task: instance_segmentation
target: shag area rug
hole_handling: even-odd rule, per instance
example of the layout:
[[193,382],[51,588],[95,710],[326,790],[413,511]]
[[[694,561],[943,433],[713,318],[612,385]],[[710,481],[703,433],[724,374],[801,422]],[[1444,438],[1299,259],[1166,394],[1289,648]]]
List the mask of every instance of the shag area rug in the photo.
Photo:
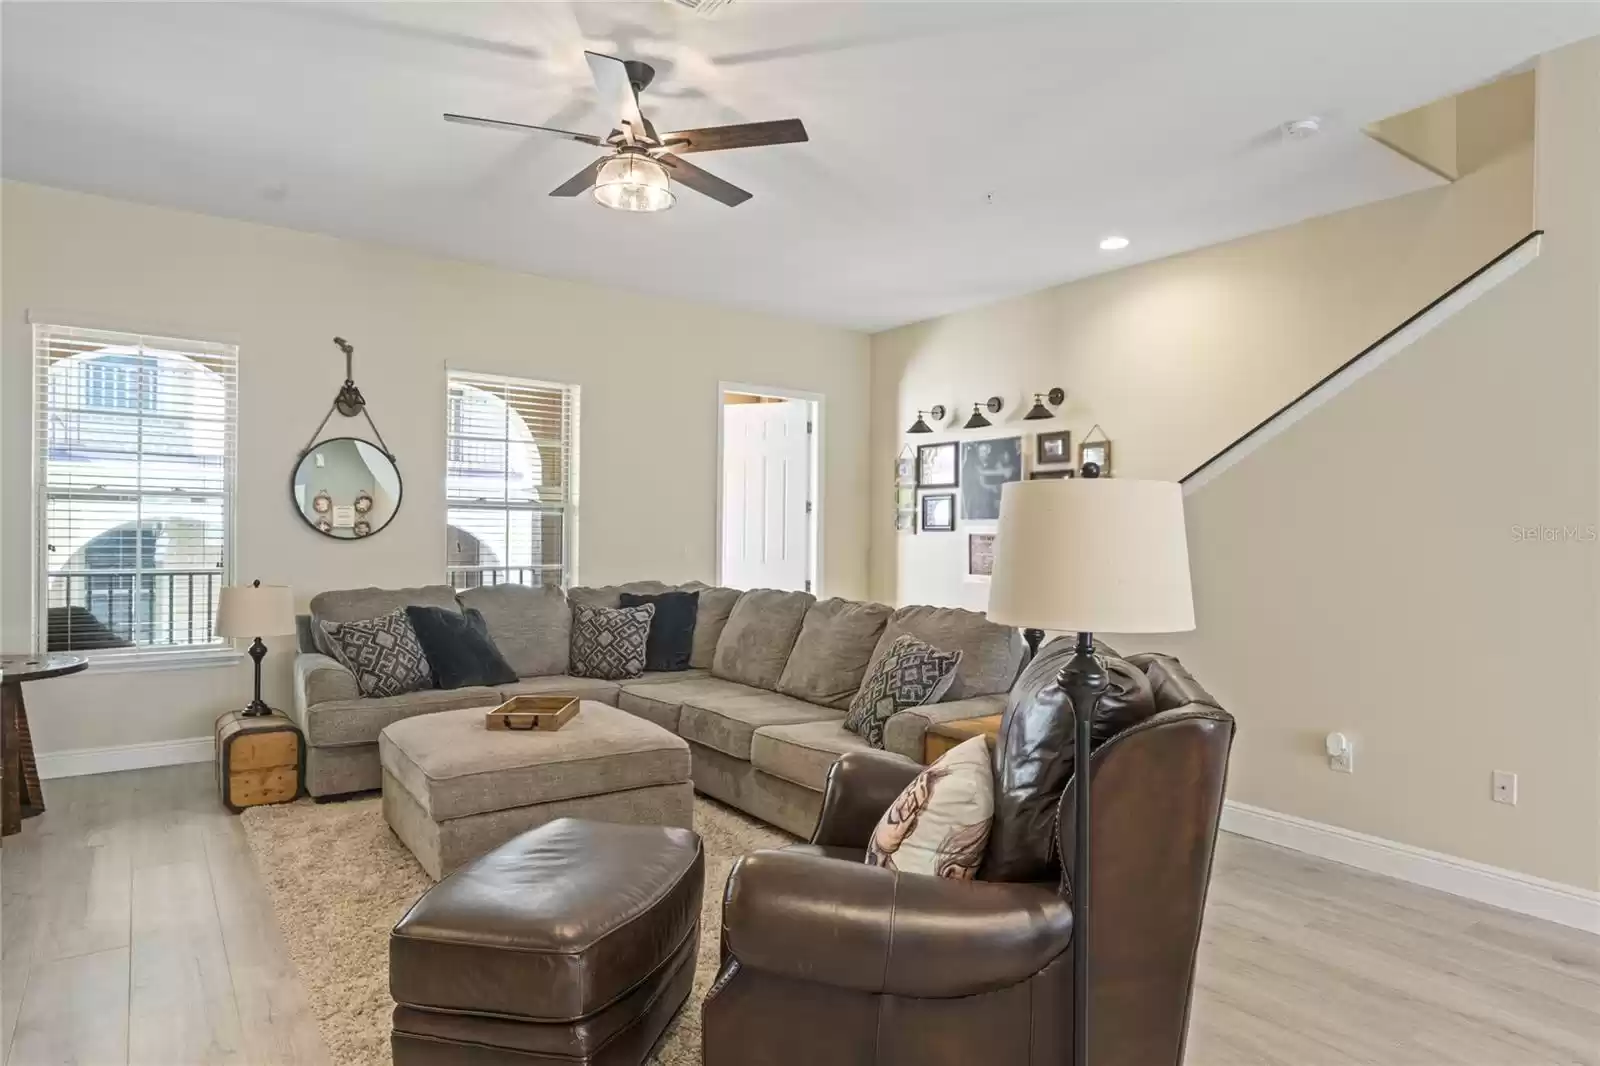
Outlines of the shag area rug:
[[[383,820],[379,798],[324,804],[304,799],[291,804],[248,808],[242,816],[246,836],[333,1062],[341,1066],[388,1066],[391,1001],[388,991],[388,935],[395,922],[432,882]],[[656,1066],[700,1066],[700,1005],[717,972],[721,893],[734,860],[752,851],[793,842],[790,836],[719,803],[696,796],[695,821],[706,851],[706,887],[694,990],[649,1061]]]

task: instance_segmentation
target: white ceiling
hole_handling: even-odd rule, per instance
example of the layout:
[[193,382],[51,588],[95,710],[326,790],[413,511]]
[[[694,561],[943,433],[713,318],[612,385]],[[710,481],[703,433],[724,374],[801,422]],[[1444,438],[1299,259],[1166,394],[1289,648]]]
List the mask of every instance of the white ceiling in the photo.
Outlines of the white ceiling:
[[[1600,31],[1600,5],[1589,3],[1090,4],[737,2],[710,20],[652,0],[635,3],[0,3],[0,159],[6,177],[400,246],[523,270],[868,329],[900,324],[1421,188],[1434,179],[1359,135],[1360,126],[1484,80],[1540,52]],[[695,156],[696,162],[756,194],[734,210],[685,191],[671,212],[639,217],[545,194],[596,155],[582,144],[447,124],[438,115],[454,111],[602,133],[608,129],[581,57],[584,48],[651,61],[660,71],[644,107],[660,129],[798,116],[807,123],[810,143]],[[1317,114],[1327,132],[1306,142],[1284,142],[1272,134],[1281,121]],[[1096,249],[1102,235],[1126,233],[1133,246],[1113,256]]]

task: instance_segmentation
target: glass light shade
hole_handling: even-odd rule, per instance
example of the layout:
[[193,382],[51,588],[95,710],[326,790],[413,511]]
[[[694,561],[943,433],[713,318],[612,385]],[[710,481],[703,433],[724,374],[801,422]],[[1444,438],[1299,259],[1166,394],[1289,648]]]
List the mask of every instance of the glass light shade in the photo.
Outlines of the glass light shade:
[[675,200],[667,170],[663,165],[646,155],[630,152],[607,160],[599,169],[593,191],[594,200],[609,208],[637,212],[661,211],[670,208]]

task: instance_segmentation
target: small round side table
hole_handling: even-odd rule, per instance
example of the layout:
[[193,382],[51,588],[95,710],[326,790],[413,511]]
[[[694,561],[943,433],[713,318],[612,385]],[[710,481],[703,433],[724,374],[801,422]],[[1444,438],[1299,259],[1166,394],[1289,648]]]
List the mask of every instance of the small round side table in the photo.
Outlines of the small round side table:
[[89,664],[85,657],[67,654],[40,654],[36,655],[0,655],[0,754],[4,758],[0,776],[3,780],[3,797],[0,801],[0,837],[20,832],[22,819],[42,813],[45,808],[27,719],[22,687],[23,683],[73,674],[86,669]]

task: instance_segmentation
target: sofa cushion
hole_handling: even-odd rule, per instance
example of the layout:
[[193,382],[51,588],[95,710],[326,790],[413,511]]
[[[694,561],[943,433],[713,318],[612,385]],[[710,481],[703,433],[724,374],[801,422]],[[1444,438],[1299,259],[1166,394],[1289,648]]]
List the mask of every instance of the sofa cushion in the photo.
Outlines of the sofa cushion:
[[627,592],[644,595],[655,594],[671,590],[671,586],[655,580],[644,580],[609,586],[594,587],[574,586],[567,591],[567,598],[570,605],[575,606],[580,605],[613,609],[621,606],[620,598],[622,593]]
[[962,659],[953,682],[942,698],[952,700],[1007,692],[1019,673],[1026,652],[1019,630],[989,622],[982,613],[962,609],[925,606],[910,606],[894,611],[873,654],[873,663],[886,653],[896,637],[909,634],[944,651],[961,651]]
[[447,689],[484,685],[498,685],[515,681],[517,675],[505,660],[490,637],[482,613],[470,607],[460,613],[441,608],[410,606],[404,610],[430,666],[433,687]]
[[410,606],[437,606],[459,611],[454,588],[446,585],[430,585],[413,588],[387,589],[373,587],[357,589],[324,591],[312,597],[309,604],[310,613],[316,624],[311,627],[318,652],[339,658],[320,623],[327,622],[337,623],[374,618]]
[[690,754],[684,742],[668,732],[614,708],[588,702],[560,730],[535,736],[487,730],[475,709],[405,719],[385,729],[378,740],[381,765],[435,821],[561,800],[685,782],[690,778]]
[[[647,675],[623,683],[618,698],[619,707],[676,733],[679,729],[680,711],[683,701],[688,698],[715,695],[759,695],[765,690],[705,676],[687,679],[681,675]],[[675,680],[659,680],[669,676]]]
[[718,641],[711,668],[713,676],[769,690],[775,689],[799,634],[807,612],[816,599],[809,593],[759,589],[745,592],[739,598]]
[[521,679],[511,683],[497,686],[500,695],[505,699],[520,695],[541,696],[561,696],[604,703],[616,707],[619,688],[619,682],[601,679],[578,677],[567,675],[548,675]]
[[885,605],[833,598],[814,603],[806,613],[800,632],[776,687],[779,693],[840,709],[846,708],[861,684],[882,633],[893,609]]
[[649,604],[656,609],[651,621],[646,648],[646,669],[654,671],[669,672],[689,669],[697,614],[698,592],[676,590],[657,594],[646,595],[624,592],[620,598],[622,608]]
[[818,792],[824,791],[828,772],[839,757],[849,752],[874,750],[864,739],[845,730],[837,719],[759,728],[753,735],[750,761],[756,769]]
[[339,623],[324,622],[320,625],[333,647],[335,657],[353,673],[363,697],[392,697],[432,686],[432,670],[416,632],[404,608],[375,617]]
[[574,676],[620,680],[637,677],[645,671],[648,638],[655,607],[651,604],[621,608],[600,608],[579,604],[573,606],[570,660],[570,671]]
[[388,698],[361,698],[327,701],[306,708],[304,726],[308,745],[315,747],[335,747],[375,743],[381,731],[391,723],[419,715],[468,707],[481,707],[485,712],[503,701],[495,689],[484,687],[449,690],[429,689]]
[[693,668],[709,670],[712,665],[717,645],[731,613],[741,594],[741,590],[709,586],[699,582],[688,582],[681,588],[699,593],[693,645],[690,663]]
[[473,608],[482,613],[492,640],[518,677],[533,677],[564,674],[567,670],[570,640],[571,612],[564,594],[558,588],[500,584],[464,590],[458,597],[462,608]]
[[682,704],[678,732],[683,738],[749,762],[753,735],[756,729],[766,726],[791,724],[810,721],[840,721],[841,717],[837,711],[771,692],[763,691],[747,695],[713,694],[688,697]]

